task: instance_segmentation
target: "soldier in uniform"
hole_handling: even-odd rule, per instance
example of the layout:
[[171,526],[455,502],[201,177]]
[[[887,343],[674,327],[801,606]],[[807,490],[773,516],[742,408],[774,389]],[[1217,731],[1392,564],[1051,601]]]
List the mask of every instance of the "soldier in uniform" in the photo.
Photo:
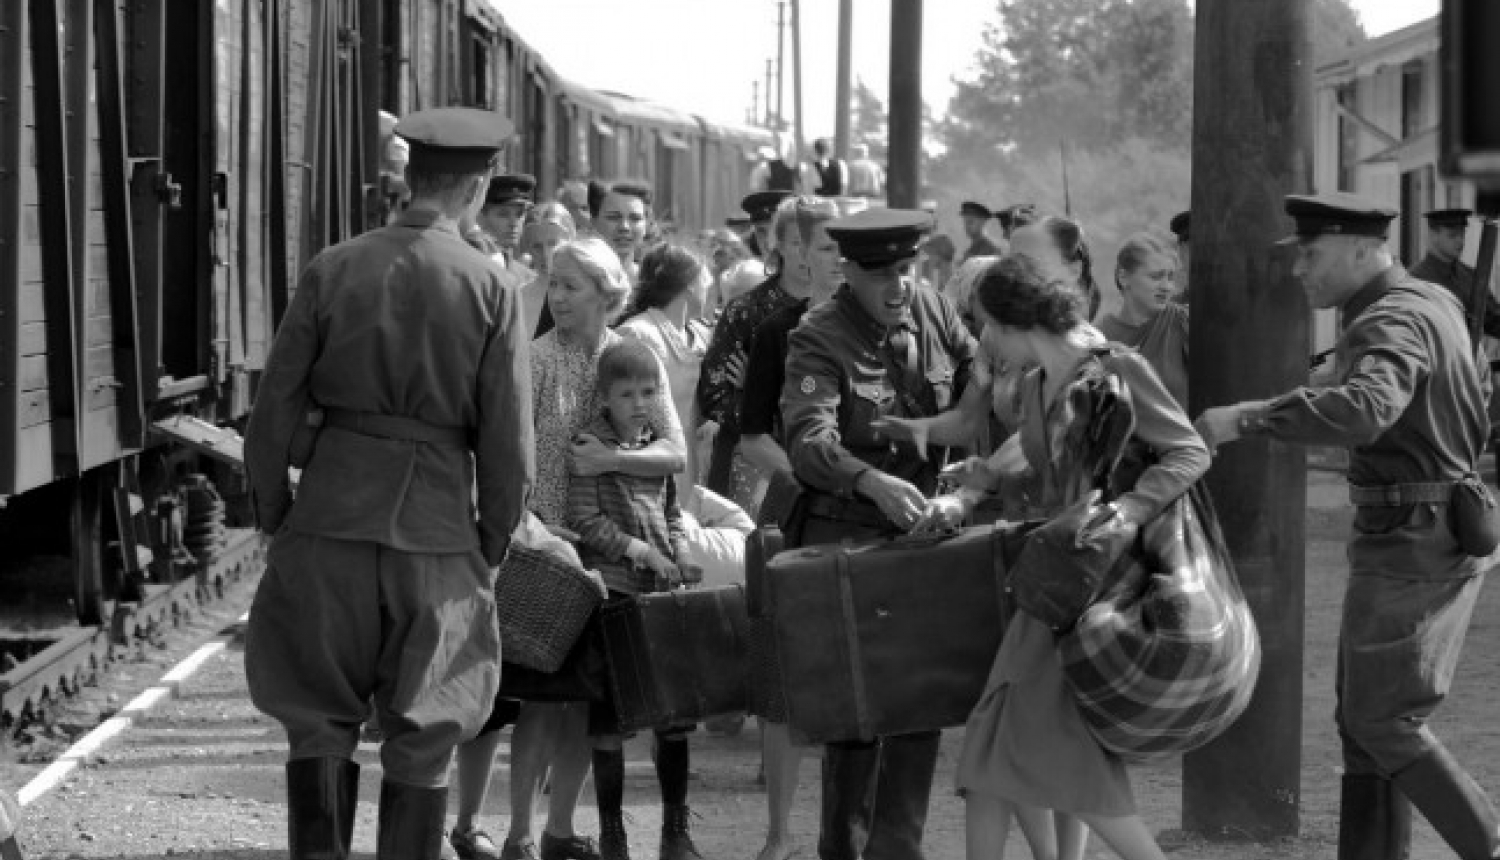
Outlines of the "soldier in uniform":
[[965,201],[960,206],[960,214],[966,234],[970,241],[969,246],[957,260],[954,266],[960,266],[968,259],[979,256],[996,256],[1000,254],[999,249],[985,233],[985,228],[993,214],[989,208],[977,202]]
[[[931,217],[919,210],[873,209],[835,220],[825,227],[842,254],[845,283],[830,301],[808,311],[789,339],[782,408],[789,459],[808,496],[800,543],[817,544],[904,534],[929,513],[927,499],[936,489],[939,458],[880,435],[871,425],[879,416],[924,417],[949,409],[970,374],[977,346],[952,306],[933,291],[916,288],[910,266]],[[824,860],[918,860],[940,736],[938,731],[883,738],[873,743],[830,744],[824,756],[820,856]]]
[[[1463,252],[1468,223],[1473,211],[1465,209],[1441,209],[1427,212],[1424,216],[1428,223],[1428,252],[1409,272],[1418,279],[1443,286],[1455,294],[1464,307],[1466,317],[1472,318],[1473,313],[1475,270],[1460,261]],[[1500,309],[1491,300],[1485,307],[1482,328],[1484,334],[1493,337],[1500,337]]]
[[526,174],[503,174],[492,177],[484,203],[479,212],[477,224],[498,246],[498,250],[491,254],[491,259],[504,271],[504,284],[519,289],[531,283],[535,276],[533,270],[519,260],[520,242],[526,218],[534,203],[535,178]]
[[1395,211],[1348,193],[1287,197],[1286,210],[1296,221],[1297,259],[1293,269],[1314,308],[1340,308],[1345,327],[1336,346],[1340,383],[1324,388],[1299,388],[1272,399],[1209,409],[1199,419],[1198,428],[1211,448],[1243,437],[1350,446],[1349,482],[1356,511],[1338,653],[1336,719],[1343,750],[1339,860],[1400,860],[1407,856],[1413,803],[1462,860],[1500,856],[1500,819],[1487,796],[1433,733],[1427,721],[1448,692],[1485,570],[1484,561],[1465,552],[1475,533],[1460,522],[1468,503],[1459,493],[1474,492],[1481,503],[1488,496],[1473,474],[1487,431],[1485,394],[1487,367],[1476,363],[1459,304],[1452,295],[1415,279],[1394,262],[1384,240]]
[[[258,527],[273,538],[249,623],[245,660],[251,701],[282,724],[291,746],[286,770],[291,857],[348,857],[359,769],[351,759],[372,706],[383,732],[378,858],[438,858],[443,832],[448,767],[456,744],[474,734],[485,720],[498,688],[500,649],[490,574],[505,555],[534,477],[528,337],[522,332],[519,294],[503,287],[498,269],[460,237],[460,219],[477,208],[511,125],[493,111],[447,108],[411,114],[395,130],[412,145],[408,176],[414,199],[394,223],[324,250],[305,269],[267,361],[247,431],[246,464]],[[303,468],[294,503],[288,479],[289,465]]]
[[750,234],[746,240],[753,254],[763,260],[767,257],[773,245],[770,234],[774,215],[781,202],[793,196],[792,192],[781,190],[753,191],[741,200],[741,208],[749,218]]

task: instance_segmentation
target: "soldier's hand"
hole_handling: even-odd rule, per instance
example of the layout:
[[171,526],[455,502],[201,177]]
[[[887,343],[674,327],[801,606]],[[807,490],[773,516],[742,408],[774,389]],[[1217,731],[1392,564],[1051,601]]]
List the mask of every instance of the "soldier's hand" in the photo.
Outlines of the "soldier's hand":
[[1215,407],[1205,410],[1194,423],[1195,428],[1211,452],[1216,453],[1218,447],[1222,444],[1239,440],[1239,419],[1242,403],[1229,406]]
[[614,449],[609,448],[592,435],[580,434],[574,441],[571,448],[570,469],[573,474],[585,477],[592,477],[608,472],[618,470]]
[[872,468],[860,474],[856,487],[858,492],[877,506],[892,523],[903,530],[910,530],[920,519],[926,508],[927,501],[921,492],[910,483]]
[[608,599],[608,588],[601,573],[592,569],[588,569],[584,571],[585,575],[588,580],[600,594],[601,598]]
[[948,531],[960,527],[968,514],[968,509],[962,498],[956,495],[943,495],[929,500],[921,517],[911,530],[912,534],[933,533]]
[[871,428],[892,440],[909,442],[915,446],[919,455],[925,460],[927,455],[929,432],[929,419],[916,419],[893,416],[883,416],[871,422]]

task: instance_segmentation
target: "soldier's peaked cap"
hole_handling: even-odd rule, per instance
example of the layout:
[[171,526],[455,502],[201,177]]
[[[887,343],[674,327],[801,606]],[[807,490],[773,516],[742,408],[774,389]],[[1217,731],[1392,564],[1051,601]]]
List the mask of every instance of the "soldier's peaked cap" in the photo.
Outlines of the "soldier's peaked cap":
[[532,202],[536,183],[535,178],[527,174],[506,174],[491,177],[485,201],[486,205],[502,204],[515,201]]
[[497,112],[472,108],[448,107],[414,112],[400,119],[394,128],[395,134],[410,143],[412,163],[420,169],[444,173],[483,173],[496,163],[500,151],[513,133],[513,125]]
[[918,210],[876,208],[826,222],[826,232],[837,243],[843,257],[866,268],[879,268],[915,257],[923,235],[933,226],[931,214]]
[[986,219],[992,217],[993,213],[988,207],[980,203],[972,201],[965,201],[961,203],[959,210],[961,215],[965,215],[974,216]]
[[753,192],[744,197],[741,203],[741,207],[754,222],[760,222],[768,220],[773,216],[777,208],[782,201],[793,196],[792,192],[783,190],[769,190]]
[[1397,210],[1361,196],[1345,192],[1333,192],[1319,195],[1288,195],[1285,199],[1285,210],[1296,222],[1295,234],[1282,240],[1280,244],[1289,244],[1301,240],[1313,239],[1321,235],[1333,235],[1386,237],[1390,221],[1397,215]]
[[1170,219],[1169,226],[1170,231],[1181,241],[1190,241],[1190,224],[1191,216],[1190,211],[1183,211],[1174,216]]
[[1460,208],[1449,208],[1447,209],[1437,209],[1426,212],[1423,216],[1431,226],[1466,226],[1472,215],[1472,210]]

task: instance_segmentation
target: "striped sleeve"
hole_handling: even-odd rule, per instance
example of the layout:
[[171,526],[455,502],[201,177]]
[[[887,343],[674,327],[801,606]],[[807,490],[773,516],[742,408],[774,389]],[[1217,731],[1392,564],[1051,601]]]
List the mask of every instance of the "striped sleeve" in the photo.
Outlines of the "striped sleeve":
[[623,561],[632,540],[608,515],[609,494],[614,485],[604,476],[589,477],[574,475],[569,481],[568,504],[568,526],[580,535],[580,544],[613,562]]

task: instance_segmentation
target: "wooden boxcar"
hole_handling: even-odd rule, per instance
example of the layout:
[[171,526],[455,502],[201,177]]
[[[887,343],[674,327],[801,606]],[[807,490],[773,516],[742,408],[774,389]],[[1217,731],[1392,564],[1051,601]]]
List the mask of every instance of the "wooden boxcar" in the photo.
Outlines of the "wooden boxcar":
[[567,82],[483,0],[3,0],[0,4],[0,651],[23,666],[0,674],[0,723],[52,692],[66,659],[34,672],[28,658],[65,652],[64,642],[14,632],[45,627],[41,606],[51,599],[85,627],[67,642],[117,639],[199,597],[226,564],[248,568],[260,550],[247,527],[227,542],[225,532],[247,526],[236,436],[299,271],[316,252],[384,221],[382,116],[447,105],[483,106],[508,116],[517,130],[507,155],[510,168],[534,174],[545,197],[567,179],[641,177],[657,185],[660,214],[684,230],[718,225],[736,206],[763,132],[719,125],[629,96],[596,92]]

